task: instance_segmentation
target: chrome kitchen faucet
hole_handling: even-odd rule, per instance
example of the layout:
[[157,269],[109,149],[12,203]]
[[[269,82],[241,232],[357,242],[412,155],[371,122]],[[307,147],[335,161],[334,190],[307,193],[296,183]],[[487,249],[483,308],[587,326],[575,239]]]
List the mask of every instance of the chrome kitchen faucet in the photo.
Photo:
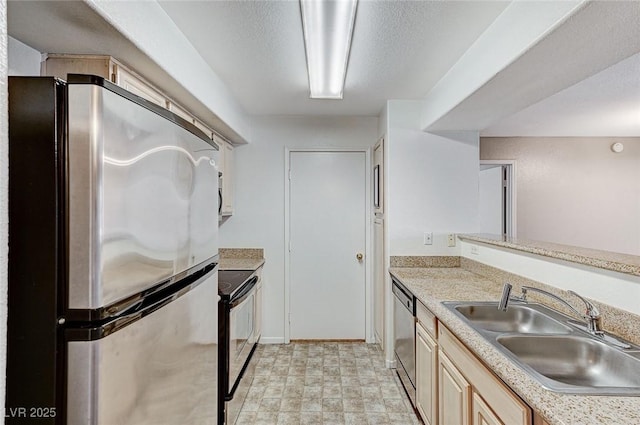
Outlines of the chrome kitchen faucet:
[[527,292],[532,291],[537,292],[550,297],[562,303],[584,320],[588,332],[594,335],[603,337],[604,333],[602,329],[602,322],[600,313],[596,306],[572,290],[568,290],[567,292],[577,297],[584,302],[586,309],[584,315],[563,299],[547,291],[529,286],[521,286],[522,295],[511,297],[510,295],[512,288],[512,284],[504,283],[502,294],[498,307],[499,310],[506,311],[510,300],[527,303]]

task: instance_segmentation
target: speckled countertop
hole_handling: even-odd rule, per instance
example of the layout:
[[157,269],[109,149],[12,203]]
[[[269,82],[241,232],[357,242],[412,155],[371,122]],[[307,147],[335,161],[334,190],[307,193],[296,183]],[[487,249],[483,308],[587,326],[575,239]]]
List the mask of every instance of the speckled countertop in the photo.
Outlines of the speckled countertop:
[[633,255],[558,244],[553,243],[520,239],[508,238],[500,235],[482,234],[461,234],[457,236],[462,240],[474,241],[540,255],[544,256],[591,266],[608,270],[640,276],[640,256]]
[[439,319],[449,329],[479,357],[496,374],[551,425],[621,425],[640,424],[640,397],[587,396],[562,394],[549,391],[544,388],[463,321],[440,303],[444,301],[495,301],[499,299],[501,292],[500,284],[480,275],[461,268],[424,268],[390,268],[391,274],[397,278],[423,302]]
[[263,249],[253,248],[220,248],[219,253],[220,255],[219,270],[256,270],[265,263]]

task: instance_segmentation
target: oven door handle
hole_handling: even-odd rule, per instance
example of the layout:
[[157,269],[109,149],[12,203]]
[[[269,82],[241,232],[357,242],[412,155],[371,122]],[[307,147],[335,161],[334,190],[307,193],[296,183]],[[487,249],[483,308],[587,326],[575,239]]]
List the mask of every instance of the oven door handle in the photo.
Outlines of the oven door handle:
[[243,290],[228,303],[231,309],[236,307],[242,303],[249,295],[256,285],[258,280],[258,276],[254,276],[245,286]]

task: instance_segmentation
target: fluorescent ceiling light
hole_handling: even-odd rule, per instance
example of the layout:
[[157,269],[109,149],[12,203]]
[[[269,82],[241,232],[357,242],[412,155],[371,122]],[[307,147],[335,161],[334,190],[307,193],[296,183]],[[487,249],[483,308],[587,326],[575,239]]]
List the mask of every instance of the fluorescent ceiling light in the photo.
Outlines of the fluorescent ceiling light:
[[335,99],[342,99],[345,78],[357,6],[357,0],[300,0],[309,80],[310,98]]

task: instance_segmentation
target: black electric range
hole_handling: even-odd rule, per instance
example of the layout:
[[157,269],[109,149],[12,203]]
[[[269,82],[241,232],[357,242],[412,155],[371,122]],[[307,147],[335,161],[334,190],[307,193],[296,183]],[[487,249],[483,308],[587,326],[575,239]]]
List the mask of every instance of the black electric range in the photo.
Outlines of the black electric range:
[[218,274],[218,286],[220,298],[218,312],[219,335],[218,404],[218,425],[234,424],[247,393],[252,376],[243,378],[260,336],[256,324],[256,296],[259,277],[256,271],[238,270],[220,270]]
[[247,283],[249,279],[255,272],[250,270],[220,270],[218,273],[218,288],[219,294],[222,300],[228,301]]

